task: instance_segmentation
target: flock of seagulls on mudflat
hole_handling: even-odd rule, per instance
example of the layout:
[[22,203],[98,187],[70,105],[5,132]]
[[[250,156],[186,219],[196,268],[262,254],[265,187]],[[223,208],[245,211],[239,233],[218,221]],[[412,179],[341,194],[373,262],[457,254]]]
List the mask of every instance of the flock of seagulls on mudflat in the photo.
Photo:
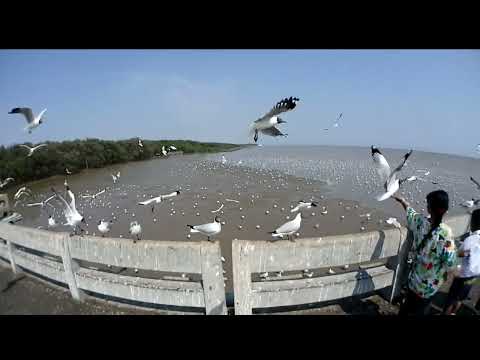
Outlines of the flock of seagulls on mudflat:
[[[384,201],[400,191],[404,194],[404,185],[408,183],[417,184],[415,189],[420,193],[419,182],[427,183],[431,170],[427,169],[417,169],[416,172],[423,172],[422,177],[412,174],[404,178],[399,178],[399,174],[406,166],[413,151],[406,153],[397,167],[392,170],[383,153],[377,147],[371,146],[372,165],[363,166],[357,163],[354,168],[346,161],[340,162],[332,160],[319,161],[296,160],[289,162],[286,173],[301,168],[307,179],[309,172],[330,171],[327,178],[333,183],[328,185],[337,184],[344,180],[348,170],[356,169],[357,173],[353,173],[352,181],[354,185],[352,192],[359,190],[355,185],[363,188],[368,194],[378,192],[376,180],[372,182],[374,171],[383,188],[383,192],[373,197],[378,201]],[[105,186],[99,191],[81,195],[81,199],[89,200],[89,204],[85,203],[78,210],[75,195],[65,178],[65,195],[51,188],[53,194],[38,202],[25,204],[26,207],[38,207],[43,211],[48,207],[55,210],[56,208],[50,204],[54,199],[63,205],[64,225],[72,228],[73,234],[82,235],[85,231],[81,226],[87,222],[81,211],[88,207],[101,206],[111,208],[114,204],[105,200],[107,194],[112,193],[112,188]],[[278,102],[265,114],[250,125],[250,132],[254,142],[258,142],[259,134],[275,137],[288,135],[281,132],[279,126],[287,122],[279,115],[295,109],[300,99],[296,97],[288,97]],[[302,200],[290,206],[290,213],[298,212],[293,219],[286,215],[287,222],[268,232],[273,238],[287,238],[293,242],[301,227],[305,212],[319,206],[313,195],[310,200]],[[239,207],[240,200],[224,198],[224,202],[217,201],[219,208],[209,211],[214,214],[213,222],[195,225],[185,225],[189,230],[187,238],[196,233],[206,236],[209,241],[221,232],[223,222],[221,215],[227,211],[225,204],[232,203]],[[26,132],[30,133],[44,122],[46,109],[35,115],[30,107],[18,107],[11,110],[8,114],[22,114],[27,122]],[[165,203],[182,194],[181,189],[165,194],[161,194],[136,203],[141,206],[151,206],[151,214],[155,216],[155,206]],[[248,165],[252,163],[252,159],[243,159],[231,165],[243,168],[249,179],[266,167],[264,163],[256,163],[257,170],[248,169]],[[100,219],[97,223],[98,232],[103,236],[110,232],[113,224],[118,218],[113,212],[110,220]],[[140,220],[130,221],[129,232],[135,241],[141,239],[142,227]],[[23,185],[14,195],[15,207],[24,199],[32,197],[32,191]],[[268,189],[279,190],[286,185],[270,170],[272,183],[267,185]],[[32,157],[37,150],[48,146],[43,143],[33,147],[21,144],[20,146],[28,150],[27,157]],[[460,206],[471,208],[480,204],[480,199],[473,199],[460,202]],[[178,150],[174,145],[161,147],[161,155],[167,156],[169,152]],[[332,125],[323,130],[338,128],[344,113],[340,113]],[[118,172],[110,174],[114,186],[120,181],[122,173]],[[48,228],[54,228],[58,225],[52,214],[48,214]],[[10,177],[0,181],[0,188],[3,188],[15,180]],[[384,221],[389,225],[399,227],[399,222],[393,217]],[[271,160],[277,165],[282,165],[291,160],[278,158]],[[233,188],[247,190],[248,180],[247,184],[235,183]],[[139,150],[143,152],[144,144],[139,137],[137,143]],[[226,168],[228,160],[223,154],[220,163]],[[322,215],[328,215],[328,210],[325,206],[318,212]],[[372,215],[368,213],[359,216],[369,221]],[[480,185],[472,176],[470,179],[480,191]],[[429,181],[434,185],[441,184],[438,179]],[[252,195],[251,204],[260,197]],[[173,207],[169,215],[173,215],[177,212]],[[66,176],[71,175],[70,171],[66,168]],[[199,166],[212,166],[202,162]],[[411,198],[414,193],[410,190],[408,194]],[[124,214],[129,214],[128,209],[124,208]],[[269,215],[271,210],[266,210],[264,214]],[[130,216],[135,218],[135,213],[131,211]],[[199,205],[195,201],[193,210]],[[262,225],[258,224],[255,229],[260,229]],[[480,143],[476,149],[480,153]],[[96,203],[103,198],[101,205]],[[124,192],[127,197],[128,192],[131,188]],[[241,215],[241,219],[245,220],[245,215]],[[203,200],[208,195],[202,195]],[[186,215],[182,209],[181,215]],[[279,210],[284,213],[285,208]],[[306,180],[307,185],[312,183]],[[274,209],[279,205],[274,204]],[[320,228],[316,223],[315,228]],[[197,211],[196,216],[201,215]],[[344,219],[342,214],[340,221]],[[154,217],[153,222],[158,220]],[[238,229],[243,227],[239,224]],[[319,198],[324,199],[323,195]]]

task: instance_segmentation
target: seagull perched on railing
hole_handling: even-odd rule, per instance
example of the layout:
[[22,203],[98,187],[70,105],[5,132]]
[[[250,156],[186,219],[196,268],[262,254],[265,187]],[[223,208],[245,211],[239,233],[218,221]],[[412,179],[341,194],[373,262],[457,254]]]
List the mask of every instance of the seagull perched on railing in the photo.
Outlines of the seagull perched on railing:
[[199,225],[187,225],[190,229],[191,234],[192,233],[200,233],[207,236],[208,241],[210,241],[211,237],[221,232],[221,223],[218,216],[215,216],[214,221],[215,222]]
[[251,133],[254,133],[254,140],[256,144],[258,137],[258,133],[259,131],[266,135],[273,136],[286,136],[286,134],[283,134],[276,126],[282,123],[287,123],[277,115],[292,110],[296,107],[296,103],[300,99],[291,97],[290,98],[286,98],[280,101],[267,113],[262,117],[256,120],[251,126]]
[[100,233],[102,233],[102,237],[104,237],[106,233],[108,233],[110,230],[110,226],[113,221],[112,220],[108,221],[106,221],[100,220],[97,227]]
[[269,233],[270,235],[271,233],[273,237],[282,237],[286,235],[287,236],[289,240],[293,241],[291,237],[291,235],[295,233],[300,229],[301,225],[301,213],[298,213],[294,219],[290,221],[285,223],[281,226],[275,230]]
[[140,235],[142,231],[142,227],[141,226],[137,221],[134,221],[130,223],[129,233],[137,237],[135,241],[134,239],[134,243],[136,243],[136,240],[141,240],[140,239]]
[[22,108],[18,107],[13,109],[7,114],[17,114],[17,113],[21,114],[25,117],[28,124],[25,130],[31,133],[33,129],[34,129],[41,125],[43,121],[43,116],[47,109],[42,110],[37,116],[34,116],[34,115],[31,108],[25,107]]
[[154,208],[155,204],[157,204],[165,200],[166,199],[177,196],[181,193],[178,190],[169,194],[161,195],[157,197],[141,202],[140,202],[137,204],[142,205],[144,206],[152,204],[152,213],[154,212]]
[[67,186],[66,190],[71,200],[70,204],[53,188],[51,189],[55,196],[63,202],[65,206],[64,213],[67,222],[64,224],[72,227],[74,231],[71,235],[76,234],[78,228],[81,232],[85,231],[80,227],[81,222],[85,223],[84,217],[77,211],[76,207],[75,196],[68,186]]
[[406,154],[405,154],[401,164],[396,168],[392,172],[387,161],[379,149],[378,149],[371,145],[371,152],[374,163],[377,168],[377,171],[381,178],[384,183],[385,193],[380,195],[376,197],[377,201],[382,201],[392,196],[400,187],[401,183],[407,180],[405,179],[400,180],[396,178],[396,174],[402,169],[413,150],[411,150]]
[[296,207],[291,210],[291,212],[296,212],[304,208],[310,209],[312,206],[317,208],[318,204],[314,202],[304,202],[302,199],[297,205]]
[[42,147],[44,147],[48,145],[46,144],[41,144],[34,147],[30,147],[26,145],[22,144],[18,145],[21,147],[23,147],[30,151],[29,152],[27,156],[27,157],[31,157],[35,151]]
[[0,181],[0,189],[1,189],[8,185],[9,183],[14,181],[14,178],[9,177],[4,180]]

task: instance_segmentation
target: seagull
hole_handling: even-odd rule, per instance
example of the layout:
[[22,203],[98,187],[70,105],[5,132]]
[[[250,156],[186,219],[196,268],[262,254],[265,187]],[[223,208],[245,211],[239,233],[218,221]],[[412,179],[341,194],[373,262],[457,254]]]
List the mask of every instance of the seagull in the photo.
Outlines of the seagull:
[[470,180],[476,185],[478,190],[480,190],[480,183],[476,181],[473,177],[470,177]]
[[[129,233],[135,236],[137,240],[140,240],[140,235],[142,231],[142,227],[141,226],[137,221],[134,221],[130,223]],[[134,243],[136,243],[136,240],[134,240]]]
[[65,171],[67,175],[71,175],[72,174],[67,167],[66,169],[65,167]]
[[162,154],[163,156],[167,156],[167,152],[164,146],[162,146]]
[[1,189],[8,185],[9,183],[14,181],[14,178],[9,177],[2,181],[0,181],[0,189]]
[[478,200],[476,200],[472,198],[472,200],[468,200],[460,204],[462,206],[468,208],[470,208],[479,204],[480,203],[480,199]]
[[44,147],[48,145],[46,144],[41,144],[37,146],[33,147],[30,147],[26,145],[22,144],[18,146],[20,146],[25,148],[29,150],[27,157],[31,157],[36,150],[42,147]]
[[67,186],[66,190],[71,200],[70,204],[59,194],[55,190],[54,188],[51,189],[54,194],[65,204],[64,215],[67,222],[64,224],[72,227],[74,231],[71,235],[75,235],[78,228],[81,232],[85,231],[80,227],[81,222],[85,223],[85,218],[77,211],[76,207],[75,196],[68,186]]
[[258,131],[261,131],[263,134],[271,136],[285,136],[285,134],[281,133],[276,126],[282,123],[287,123],[277,115],[292,110],[296,107],[296,103],[300,99],[291,97],[290,98],[286,98],[280,101],[267,113],[262,117],[256,120],[251,126],[251,133],[254,133],[254,140],[256,144],[258,137]]
[[171,150],[175,151],[178,149],[174,146],[172,145],[168,148]]
[[37,116],[34,116],[34,115],[31,108],[26,107],[20,108],[18,107],[13,109],[7,114],[14,114],[19,113],[23,115],[26,119],[28,124],[26,128],[24,129],[27,130],[31,134],[32,130],[36,128],[42,124],[43,120],[43,116],[47,109],[42,110]]
[[159,197],[152,198],[148,200],[141,202],[137,203],[140,205],[142,205],[144,206],[152,204],[152,213],[154,212],[154,208],[155,204],[157,204],[165,200],[166,199],[176,196],[180,194],[180,191],[177,190],[177,191],[167,194],[158,196]]
[[283,239],[284,234],[288,236],[289,240],[293,241],[290,237],[291,235],[299,230],[301,225],[301,213],[298,213],[294,219],[290,221],[285,223],[274,231],[268,233],[270,233],[274,237],[282,237]]
[[93,200],[100,195],[106,192],[106,188],[103,189],[103,190],[95,194],[89,195],[82,195],[82,198],[91,198]]
[[108,233],[110,230],[110,224],[112,223],[111,219],[110,221],[106,221],[100,220],[97,227],[100,232],[101,233],[103,238],[107,232]]
[[117,174],[111,174],[112,179],[114,184],[117,182],[120,177],[120,172],[117,172]]
[[227,161],[224,155],[222,155],[222,161],[221,159],[222,164],[226,164]]
[[291,209],[291,212],[296,212],[300,210],[301,209],[305,208],[310,209],[312,206],[317,208],[318,204],[314,202],[304,202],[302,199],[295,208]]
[[386,222],[387,224],[392,225],[397,228],[401,228],[401,225],[396,218],[392,218],[392,217],[386,220]]
[[49,216],[48,221],[48,227],[51,228],[56,227],[57,225],[53,217],[51,216]]
[[[333,128],[337,128],[339,125],[339,121],[340,119],[343,115],[343,113],[340,113],[338,117],[332,126]],[[328,128],[323,129],[327,131],[330,129]]]
[[54,198],[55,198],[55,195],[53,195],[51,196],[45,200],[41,202],[37,203],[32,203],[25,205],[28,207],[40,206],[42,209],[47,205],[53,208],[53,206],[47,203]]
[[371,150],[373,161],[377,168],[377,171],[383,181],[385,181],[384,185],[386,192],[376,197],[376,201],[382,201],[387,199],[393,195],[399,188],[401,183],[407,179],[402,179],[400,180],[396,178],[396,174],[402,169],[413,150],[411,150],[406,154],[404,156],[403,160],[399,166],[392,171],[391,170],[389,165],[382,153],[378,149],[371,145]]
[[186,225],[191,229],[190,232],[193,233],[199,233],[203,234],[207,236],[208,241],[210,241],[211,236],[217,235],[217,234],[221,232],[221,223],[218,217],[219,216],[215,216],[214,221],[213,223],[209,223],[200,225]]
[[210,212],[215,213],[221,210],[224,206],[224,204],[220,204],[222,205],[216,210]]
[[19,200],[22,195],[24,195],[28,197],[32,195],[30,190],[28,188],[24,187],[22,187],[15,193],[14,198],[15,200]]
[[138,140],[138,146],[141,148],[145,147],[144,146],[142,141],[139,137]]

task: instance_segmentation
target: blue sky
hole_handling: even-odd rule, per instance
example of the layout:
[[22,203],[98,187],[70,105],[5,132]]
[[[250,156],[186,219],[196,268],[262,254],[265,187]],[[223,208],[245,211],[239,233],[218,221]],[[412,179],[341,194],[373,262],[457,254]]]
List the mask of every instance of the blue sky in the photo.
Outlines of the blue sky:
[[[474,156],[480,133],[480,51],[471,50],[24,50],[0,50],[0,143],[6,145],[28,141],[34,142],[92,137],[118,139],[138,136],[150,139],[185,139],[248,143],[248,125],[266,112],[283,97],[296,96],[301,99],[297,109],[282,116],[288,123],[281,126],[282,131],[288,134],[287,138],[260,138],[263,144],[372,145],[452,153]],[[47,107],[45,123],[30,135],[22,130],[26,123],[17,115],[7,115],[8,111],[17,106],[31,106],[35,113]],[[339,128],[328,132],[321,130],[331,124],[341,111],[344,120]]]

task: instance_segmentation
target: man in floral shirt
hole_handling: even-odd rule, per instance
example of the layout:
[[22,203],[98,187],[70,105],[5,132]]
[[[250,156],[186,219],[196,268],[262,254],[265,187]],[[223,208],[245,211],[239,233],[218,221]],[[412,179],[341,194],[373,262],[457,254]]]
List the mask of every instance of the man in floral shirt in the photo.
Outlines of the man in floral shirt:
[[408,292],[405,300],[400,309],[400,315],[424,315],[428,313],[433,295],[437,292],[447,278],[448,271],[455,266],[456,258],[456,251],[451,229],[441,221],[447,211],[449,202],[448,195],[444,190],[438,190],[427,195],[427,202],[430,219],[418,213],[402,198],[394,198],[403,205],[407,213],[407,226],[413,234],[413,262],[408,277]]

